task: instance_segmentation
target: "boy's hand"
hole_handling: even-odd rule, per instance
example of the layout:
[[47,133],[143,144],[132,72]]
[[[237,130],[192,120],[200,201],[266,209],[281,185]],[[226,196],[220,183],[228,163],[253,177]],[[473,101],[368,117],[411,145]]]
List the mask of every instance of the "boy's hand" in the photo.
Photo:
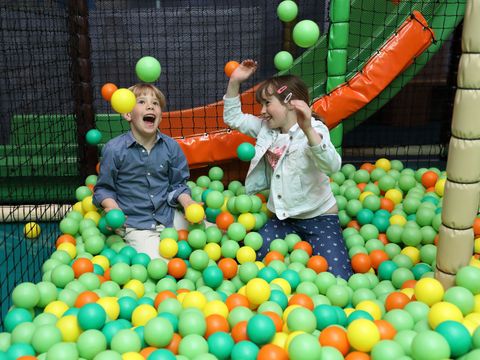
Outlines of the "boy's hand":
[[230,81],[235,81],[241,83],[248,79],[250,77],[254,74],[257,68],[257,62],[251,59],[246,59],[241,62],[241,63],[230,76]]

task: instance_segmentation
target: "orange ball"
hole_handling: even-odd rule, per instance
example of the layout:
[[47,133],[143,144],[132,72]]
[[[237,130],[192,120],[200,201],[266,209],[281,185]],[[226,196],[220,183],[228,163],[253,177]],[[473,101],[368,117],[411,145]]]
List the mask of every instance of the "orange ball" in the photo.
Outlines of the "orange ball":
[[474,219],[473,228],[475,237],[478,237],[480,234],[480,217],[479,219],[478,217]]
[[377,167],[374,164],[370,163],[363,163],[360,167],[360,169],[366,170],[370,173]]
[[232,60],[233,61],[230,61],[225,64],[224,71],[227,77],[230,77],[231,75],[240,64],[236,61]]
[[381,340],[393,340],[397,332],[393,325],[387,321],[385,320],[374,320],[374,322],[377,327],[379,331]]
[[436,172],[432,171],[427,171],[422,175],[421,179],[422,185],[426,188],[434,187],[438,179],[438,175]]
[[174,258],[169,261],[168,266],[168,273],[175,278],[178,279],[182,278],[186,273],[187,271],[187,265],[183,259],[179,258]]
[[99,298],[99,297],[95,292],[91,291],[83,291],[85,292],[80,293],[77,298],[74,304],[75,307],[80,308],[86,304],[91,303],[95,303]]
[[369,360],[371,359],[369,355],[366,353],[365,353],[358,351],[354,351],[350,353],[345,357],[345,360]]
[[110,101],[113,94],[118,88],[115,84],[111,83],[107,83],[103,85],[101,89],[101,94],[103,98],[107,101]]
[[164,290],[160,292],[159,292],[155,298],[154,303],[154,307],[157,309],[161,302],[168,298],[172,298],[176,299],[176,297],[175,293],[169,290]]
[[387,198],[381,197],[380,200],[380,205],[381,209],[388,210],[386,211],[391,212],[394,210],[395,204],[393,201]]
[[272,311],[266,311],[261,314],[268,316],[274,323],[276,330],[276,332],[281,332],[283,327],[283,321],[281,317],[276,313]]
[[266,265],[268,265],[271,261],[276,260],[284,261],[284,257],[280,252],[273,250],[269,252],[268,252],[264,258],[263,260]]
[[351,263],[353,270],[357,273],[367,273],[370,269],[372,264],[372,260],[368,254],[360,253],[356,253],[351,259]]
[[150,354],[154,351],[158,349],[155,347],[150,346],[145,348],[140,351],[140,355],[142,355],[146,360]]
[[385,251],[378,249],[374,249],[369,255],[371,260],[372,266],[376,271],[382,262],[387,260],[389,259],[388,255]]
[[234,325],[231,331],[231,335],[236,344],[237,343],[241,341],[248,340],[247,329],[247,321],[241,321]]
[[347,227],[351,227],[357,229],[355,230],[360,230],[360,225],[357,220],[352,220],[347,223]]
[[219,332],[230,332],[230,327],[228,322],[226,318],[218,314],[214,314],[210,315],[205,318],[206,322],[206,330],[204,336],[207,340],[209,338],[208,337],[214,333]]
[[100,172],[100,163],[99,161],[96,165],[95,169],[97,174],[97,176]]
[[226,231],[228,228],[235,220],[232,214],[226,211],[225,211],[223,212],[222,212],[217,216],[215,221],[218,228],[222,230]]
[[219,261],[217,265],[223,273],[223,277],[226,279],[230,279],[236,276],[238,270],[238,266],[237,262],[233,259],[229,258],[224,258]]
[[366,188],[367,183],[359,183],[356,185],[358,189],[360,189],[363,193],[365,190],[365,186]]
[[56,241],[56,247],[63,243],[70,243],[74,245],[76,245],[76,240],[72,235],[68,234],[63,234],[59,236]]
[[188,238],[188,232],[189,234],[188,230],[184,229],[181,229],[177,231],[178,236],[178,240],[180,241],[185,240],[185,242]]
[[323,256],[319,255],[314,255],[309,259],[307,263],[307,267],[315,271],[317,274],[322,272],[326,272],[328,269],[328,263],[326,259]]
[[314,303],[310,296],[300,293],[294,294],[296,295],[291,296],[289,300],[288,301],[288,305],[298,305],[306,308],[313,311],[314,307]]
[[300,249],[305,251],[310,256],[312,255],[313,251],[312,247],[310,243],[306,241],[299,241],[294,245],[293,249]]
[[236,307],[241,306],[249,308],[250,304],[248,298],[244,295],[236,293],[235,293],[228,296],[225,302],[226,305],[230,312],[231,311]]
[[409,280],[407,280],[402,284],[401,289],[410,288],[414,288],[417,281],[418,280],[411,279]]
[[330,346],[335,348],[339,351],[345,356],[348,352],[350,348],[350,344],[348,340],[346,331],[342,328],[336,325],[332,325],[322,330],[319,337],[319,341],[322,346]]
[[288,360],[289,358],[288,354],[285,349],[273,344],[267,344],[263,346],[262,346],[257,356],[257,360]]
[[37,360],[38,358],[34,356],[30,355],[23,355],[25,356],[18,357],[17,360]]
[[73,262],[72,267],[72,268],[74,272],[75,278],[77,278],[81,275],[85,273],[92,272],[94,271],[94,266],[90,259],[84,258],[78,258]]
[[395,309],[403,309],[411,300],[407,295],[402,292],[396,291],[390,293],[385,300],[385,309],[388,311]]
[[164,348],[170,351],[175,355],[178,355],[178,351],[180,343],[180,342],[182,339],[182,338],[178,333],[174,333],[172,339],[168,345]]

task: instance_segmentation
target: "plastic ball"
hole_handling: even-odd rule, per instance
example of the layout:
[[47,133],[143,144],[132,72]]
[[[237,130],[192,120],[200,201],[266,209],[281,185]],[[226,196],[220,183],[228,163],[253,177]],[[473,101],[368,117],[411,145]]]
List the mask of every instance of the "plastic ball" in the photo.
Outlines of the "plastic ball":
[[293,20],[297,17],[298,13],[298,8],[297,4],[293,1],[289,0],[285,0],[281,2],[280,3],[277,8],[277,14],[280,20],[284,22],[289,22]]
[[224,67],[224,71],[227,77],[230,77],[231,75],[240,64],[239,62],[233,60],[228,62],[227,62]]
[[308,48],[314,45],[319,38],[320,32],[318,25],[314,22],[310,20],[302,20],[296,24],[293,30],[293,39],[296,44],[300,47],[304,48]]
[[161,71],[161,66],[159,61],[153,57],[149,56],[145,56],[138,60],[136,64],[135,69],[137,75],[139,79],[145,82],[149,83],[157,81],[160,75]]
[[262,345],[270,342],[275,334],[276,330],[275,325],[272,319],[264,314],[258,314],[249,319],[247,326],[247,334],[249,339],[258,345]]
[[197,223],[201,222],[204,218],[205,216],[205,212],[203,207],[199,204],[194,203],[189,205],[188,205],[186,209],[185,210],[185,217],[189,222],[193,223]]
[[[274,57],[274,64],[277,70],[282,71],[287,69],[291,67],[293,63],[293,56],[287,51],[279,51]],[[294,1],[289,1],[292,2]]]
[[[322,352],[320,343],[316,337],[310,334],[300,332],[295,336],[290,341],[287,346],[289,358],[293,360],[311,360],[318,359],[319,354]],[[296,333],[292,333],[291,335]]]
[[428,321],[431,328],[434,329],[441,323],[445,321],[450,320],[458,322],[462,322],[463,318],[463,315],[459,308],[453,304],[446,302],[441,301],[436,303],[432,305],[430,311],[428,315]]
[[41,232],[41,228],[40,227],[37,223],[33,222],[27,222],[29,223],[25,224],[23,231],[25,236],[26,237],[30,239],[34,239],[38,237],[39,236]]
[[159,252],[162,257],[169,259],[174,257],[178,252],[178,244],[174,239],[170,238],[165,238],[161,240],[160,239],[159,248]]
[[269,285],[264,279],[255,278],[247,282],[246,289],[246,295],[250,303],[258,305],[269,299],[271,291]]
[[369,352],[380,340],[380,334],[378,329],[374,322],[366,319],[357,319],[350,323],[347,329],[347,336],[350,343],[353,348],[357,350],[365,352]]
[[81,307],[79,312],[77,316],[79,325],[83,330],[94,329],[101,329],[105,323],[106,319],[106,313],[102,306],[96,303],[89,303]]
[[102,86],[101,90],[101,94],[103,98],[107,101],[110,101],[113,94],[118,88],[115,84],[111,83],[106,83]]
[[446,359],[450,358],[451,352],[447,341],[443,336],[436,332],[427,330],[419,333],[413,340],[411,346],[411,354],[413,359],[420,360],[435,360]]
[[101,142],[102,138],[102,133],[97,129],[90,129],[86,134],[86,142],[90,145],[97,145]]
[[237,155],[240,160],[247,162],[252,160],[255,155],[255,147],[251,144],[247,142],[245,142],[240,144],[237,148]]
[[415,296],[417,300],[425,303],[430,306],[442,300],[444,295],[444,289],[442,285],[438,280],[430,278],[421,278],[416,284],[414,289],[415,291]]
[[121,114],[128,113],[132,111],[136,104],[136,97],[134,93],[130,90],[125,88],[120,88],[114,92],[111,98],[111,104],[113,109],[117,112]]
[[112,209],[106,214],[105,218],[106,218],[107,225],[113,229],[121,228],[124,224],[126,219],[125,215],[121,209]]
[[456,358],[462,356],[470,350],[472,346],[472,339],[469,332],[466,327],[462,324],[456,321],[447,320],[441,323],[435,328],[435,331],[442,335],[448,343],[450,347],[452,357]]

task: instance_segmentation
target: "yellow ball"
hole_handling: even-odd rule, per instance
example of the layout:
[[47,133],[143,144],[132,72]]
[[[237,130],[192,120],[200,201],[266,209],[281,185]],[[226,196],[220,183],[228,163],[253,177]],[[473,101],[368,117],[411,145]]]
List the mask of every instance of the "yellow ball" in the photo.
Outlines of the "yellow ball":
[[373,321],[365,319],[356,319],[349,324],[347,328],[347,337],[350,343],[351,347],[359,351],[368,352],[380,341],[380,334],[378,329],[376,325]]
[[41,229],[39,225],[37,223],[33,222],[28,222],[24,227],[24,234],[27,238],[32,239],[36,238],[40,235],[41,231]]
[[465,319],[469,320],[475,323],[477,326],[480,325],[480,314],[478,313],[472,312],[465,316]]
[[206,252],[209,258],[215,261],[219,260],[221,256],[221,246],[216,243],[207,243],[204,248],[203,250]]
[[239,294],[246,296],[246,285],[245,285],[241,287],[240,287],[237,292]]
[[61,243],[57,248],[57,250],[62,250],[68,253],[71,259],[73,259],[75,258],[77,253],[75,244],[70,243]]
[[445,302],[438,302],[432,305],[430,310],[428,314],[428,321],[432,329],[435,329],[441,322],[449,320],[456,321],[461,323],[463,320],[463,315],[461,311],[458,307],[451,303]]
[[287,296],[291,294],[291,287],[290,283],[286,280],[282,278],[276,278],[270,282],[272,283],[270,284],[275,284],[281,287],[282,290]]
[[48,313],[54,314],[57,318],[61,318],[64,313],[69,309],[68,305],[62,301],[58,300],[51,302],[45,307],[43,312]]
[[474,243],[474,251],[476,254],[480,254],[480,237],[476,237],[478,238],[475,238]]
[[473,312],[480,313],[480,294],[478,294],[474,296],[474,308]]
[[356,307],[356,310],[361,310],[365,311],[370,314],[373,318],[375,320],[379,320],[381,319],[383,315],[382,310],[377,303],[374,302],[370,300],[363,300],[358,303]]
[[466,327],[470,334],[470,335],[474,335],[473,334],[478,327],[478,324],[476,324],[472,321],[468,319],[464,319],[462,322],[462,324]]
[[395,214],[390,217],[389,221],[391,225],[398,225],[403,226],[405,225],[407,221],[406,218],[401,215],[397,214]]
[[414,288],[415,296],[417,300],[425,303],[430,306],[442,300],[444,295],[444,289],[442,285],[438,280],[431,278],[423,278],[418,280]]
[[252,230],[255,226],[256,222],[255,216],[253,214],[249,213],[242,213],[242,214],[238,216],[238,222],[243,225],[246,229],[248,231]]
[[82,203],[83,202],[79,201],[77,202],[72,206],[72,210],[76,211],[83,215],[85,214],[85,213],[83,209]]
[[98,304],[102,306],[105,311],[107,315],[111,320],[115,320],[118,318],[120,311],[120,307],[118,303],[118,298],[114,297],[102,297],[96,301]]
[[346,308],[343,310],[345,314],[347,317],[348,319],[348,315],[349,316],[356,310],[353,308]]
[[258,269],[259,270],[263,269],[265,266],[266,265],[262,262],[260,261],[256,261],[254,262]]
[[96,264],[102,267],[104,269],[102,270],[107,270],[109,268],[110,264],[110,263],[107,257],[103,255],[95,255],[91,260],[93,264]]
[[[305,333],[304,331],[298,330],[296,331],[294,331],[288,334],[285,344],[285,350],[289,351],[288,350],[288,348],[293,339],[297,336]],[[283,324],[286,325],[286,324],[287,323]]]
[[205,316],[206,317],[213,314],[217,314],[225,318],[227,318],[229,311],[227,306],[223,301],[217,300],[214,300],[207,302],[203,309],[203,312]]
[[140,353],[132,352],[122,353],[122,360],[145,360],[145,359]]
[[441,178],[443,179],[438,179],[434,187],[434,190],[436,194],[440,196],[444,196],[444,192],[445,188],[446,179]]
[[385,198],[389,199],[395,203],[396,205],[402,202],[403,198],[403,195],[401,191],[397,189],[389,189],[385,194]]
[[160,241],[159,246],[159,252],[161,256],[167,259],[170,259],[174,257],[178,252],[178,244],[174,239],[170,238],[165,238]]
[[134,291],[138,298],[140,298],[144,296],[145,290],[144,286],[142,282],[136,279],[131,279],[122,287],[125,289],[129,289],[133,291]]
[[286,347],[288,336],[288,334],[284,332],[279,332],[275,333],[274,337],[271,342],[273,344],[278,346],[283,349],[287,348]]
[[403,294],[407,295],[411,300],[414,295],[414,289],[412,288],[403,288],[405,289],[401,289],[400,292],[405,293]]
[[93,199],[92,195],[85,197],[81,202],[83,211],[84,213],[88,213],[90,211],[96,211],[97,209],[95,205],[93,203]]
[[286,307],[287,308],[283,311],[282,318],[283,320],[286,324],[289,315],[293,310],[299,307],[300,307],[300,305],[294,304],[295,305],[290,305]]
[[376,161],[375,165],[377,168],[381,168],[387,172],[391,169],[391,164],[389,160],[385,158],[381,158]]
[[183,305],[183,302],[187,293],[186,292],[182,292],[178,294],[177,295],[177,299],[180,303],[181,304]]
[[227,204],[229,199],[229,197],[225,197],[224,200],[224,202],[221,208],[221,211],[224,212],[228,212]]
[[200,310],[201,310],[206,306],[207,302],[207,300],[204,294],[199,291],[191,291],[187,293],[186,293],[185,297],[181,305],[185,308],[196,308]]
[[152,306],[148,304],[141,304],[134,309],[132,315],[132,324],[134,327],[139,326],[143,326],[149,321],[154,318],[158,316],[157,310]]
[[412,261],[414,265],[420,262],[420,251],[418,248],[411,246],[407,246],[401,250],[401,253],[409,257]]
[[268,300],[271,292],[269,284],[264,280],[260,278],[255,278],[248,281],[246,285],[246,295],[251,304],[258,305]]
[[74,315],[69,315],[59,319],[56,324],[56,327],[60,330],[62,337],[63,342],[75,342],[78,338],[82,331],[78,323],[77,317]]
[[84,215],[84,219],[90,219],[94,221],[97,226],[101,218],[101,215],[96,211],[89,211]]
[[205,213],[204,208],[199,204],[195,203],[188,205],[185,211],[185,218],[191,223],[197,223],[201,222],[204,218],[205,217]]
[[243,264],[247,262],[255,262],[256,258],[256,253],[254,249],[248,246],[243,246],[238,249],[238,250],[236,254],[237,261],[241,264]]
[[131,112],[134,108],[136,104],[136,99],[135,95],[131,90],[124,88],[118,88],[112,95],[110,101],[113,109],[117,112],[123,114]]
[[359,197],[359,201],[363,203],[364,199],[369,196],[372,195],[374,195],[373,192],[369,191],[364,191],[366,192],[362,192]]

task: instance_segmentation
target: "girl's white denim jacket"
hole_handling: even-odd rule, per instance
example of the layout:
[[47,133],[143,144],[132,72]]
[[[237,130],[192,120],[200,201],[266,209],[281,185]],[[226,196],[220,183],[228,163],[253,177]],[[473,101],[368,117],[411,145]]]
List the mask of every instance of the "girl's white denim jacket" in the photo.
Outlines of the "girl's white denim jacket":
[[304,133],[296,123],[289,131],[290,140],[286,149],[273,171],[265,156],[266,152],[274,142],[279,133],[277,129],[270,129],[264,121],[254,115],[242,113],[240,96],[230,98],[224,97],[224,121],[230,127],[252,137],[256,138],[255,155],[251,162],[245,181],[246,193],[253,194],[270,187],[270,199],[267,205],[270,210],[274,212],[279,219],[292,218],[306,218],[302,215],[314,213],[319,216],[334,206],[336,202],[330,187],[329,174],[340,170],[341,164],[341,158],[330,140],[328,128],[320,121],[316,120],[312,117],[312,126],[323,138],[321,144],[314,146],[309,146],[308,141]]

